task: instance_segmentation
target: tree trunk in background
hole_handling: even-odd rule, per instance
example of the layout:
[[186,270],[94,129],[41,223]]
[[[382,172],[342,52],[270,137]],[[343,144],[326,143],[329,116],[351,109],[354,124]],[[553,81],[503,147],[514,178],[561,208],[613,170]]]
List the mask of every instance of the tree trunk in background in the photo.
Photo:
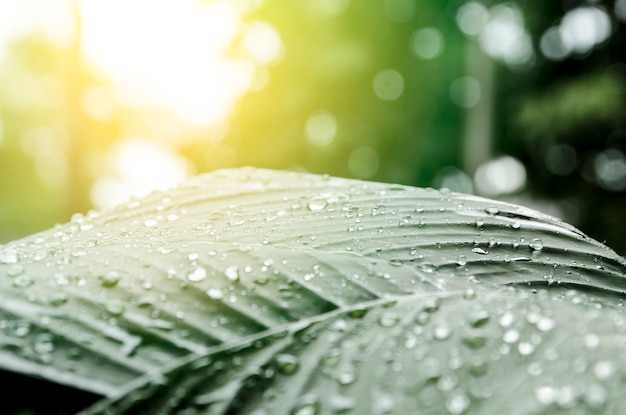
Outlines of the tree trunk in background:
[[495,70],[493,61],[482,51],[477,43],[469,40],[466,44],[466,55],[467,75],[474,78],[480,84],[480,97],[476,105],[468,109],[466,113],[462,152],[463,170],[472,177],[478,167],[492,158],[493,152],[494,74]]
[[81,102],[82,93],[88,83],[81,51],[81,35],[82,29],[80,9],[78,0],[72,0],[72,10],[74,18],[75,30],[74,37],[65,71],[67,91],[66,112],[66,124],[69,136],[69,145],[67,157],[68,169],[68,175],[66,195],[66,213],[69,218],[73,214],[79,212],[84,213],[92,207],[90,196],[90,191],[92,184],[92,174],[89,170],[87,156],[88,158],[89,138],[87,132],[85,115],[82,109]]

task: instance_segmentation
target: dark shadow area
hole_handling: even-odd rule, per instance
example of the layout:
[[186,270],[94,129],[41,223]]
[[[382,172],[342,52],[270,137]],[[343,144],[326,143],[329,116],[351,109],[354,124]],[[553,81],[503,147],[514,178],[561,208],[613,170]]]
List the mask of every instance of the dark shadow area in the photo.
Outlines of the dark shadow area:
[[4,415],[72,415],[86,408],[102,398],[101,396],[69,387],[51,383],[47,381],[5,371],[0,370],[0,381],[3,391],[0,413]]

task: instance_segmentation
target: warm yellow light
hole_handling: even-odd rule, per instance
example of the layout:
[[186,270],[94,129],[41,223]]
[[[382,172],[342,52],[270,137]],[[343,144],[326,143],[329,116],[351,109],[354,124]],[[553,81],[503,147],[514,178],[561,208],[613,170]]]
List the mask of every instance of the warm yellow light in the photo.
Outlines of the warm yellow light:
[[125,202],[131,197],[138,197],[143,196],[154,190],[164,190],[176,186],[189,175],[191,169],[188,162],[166,147],[147,140],[139,139],[134,139],[121,142],[119,146],[110,153],[111,163],[115,170],[115,175],[105,177],[97,181],[92,191],[92,199],[98,208],[109,207]]
[[118,87],[120,101],[133,106],[166,109],[183,120],[198,125],[208,125],[219,121],[227,116],[233,104],[251,85],[256,67],[252,61],[229,59],[223,57],[240,29],[243,10],[234,2],[219,0],[204,4],[193,0],[163,0],[159,1],[143,0],[87,0],[80,3],[83,22],[83,51],[89,61]]

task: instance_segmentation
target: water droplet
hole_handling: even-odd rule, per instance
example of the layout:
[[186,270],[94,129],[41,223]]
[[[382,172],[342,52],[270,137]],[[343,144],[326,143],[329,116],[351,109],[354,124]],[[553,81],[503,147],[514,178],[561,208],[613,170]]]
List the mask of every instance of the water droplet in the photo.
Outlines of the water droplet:
[[25,337],[30,334],[31,330],[31,325],[28,321],[24,321],[20,320],[22,321],[17,321],[13,327],[11,327],[12,329],[13,334],[17,337]]
[[348,316],[352,318],[362,318],[366,315],[368,310],[366,309],[356,309],[347,313]]
[[452,334],[452,330],[450,326],[446,324],[442,323],[435,325],[432,331],[433,338],[437,340],[445,340],[449,338]]
[[24,272],[24,268],[22,265],[16,264],[12,264],[14,265],[9,266],[7,270],[7,274],[8,276],[13,277],[20,275]]
[[513,314],[509,312],[505,312],[500,318],[499,320],[499,324],[503,327],[507,327],[511,325],[514,319],[514,318]]
[[235,214],[228,219],[228,223],[232,226],[237,226],[241,225],[245,223],[244,217],[240,215],[236,214]]
[[538,238],[533,238],[529,243],[529,247],[534,251],[540,251],[543,249],[544,245],[543,241],[542,240]]
[[147,227],[156,227],[158,223],[159,222],[155,219],[151,218],[144,221],[144,225]]
[[56,293],[51,296],[49,300],[49,304],[53,306],[61,306],[67,303],[68,299],[67,295],[63,293]]
[[312,211],[318,211],[322,210],[327,206],[327,202],[325,198],[319,197],[312,197],[307,204],[308,209]]
[[487,340],[485,336],[479,335],[471,335],[469,336],[465,336],[462,340],[464,344],[470,348],[475,349],[481,348],[484,347],[487,342]]
[[582,398],[587,406],[595,410],[599,410],[606,405],[607,401],[607,392],[605,388],[601,385],[597,384],[592,384],[587,387]]
[[198,253],[194,252],[195,253],[189,253],[187,256],[190,261],[197,261],[199,259],[200,255]]
[[125,305],[122,301],[118,300],[112,300],[108,302],[107,302],[105,306],[105,310],[112,315],[117,316],[119,316],[123,314],[125,310]]
[[379,324],[383,327],[392,327],[396,325],[397,325],[400,320],[400,316],[395,313],[393,313],[387,312],[389,313],[384,313],[378,320]]
[[421,308],[423,312],[424,311],[428,313],[433,313],[439,310],[439,301],[436,299],[429,299],[424,302],[424,303]]
[[611,377],[615,370],[615,366],[613,362],[606,360],[602,360],[604,361],[599,361],[594,365],[593,370],[594,374],[598,380],[603,380],[607,379]]
[[477,254],[484,255],[488,255],[488,251],[485,250],[479,247],[476,247],[472,249],[472,253],[473,252]]
[[488,323],[490,317],[488,312],[484,310],[479,310],[474,312],[473,312],[469,315],[468,320],[471,326],[475,328],[481,327]]
[[213,299],[218,300],[222,299],[224,295],[222,290],[220,288],[216,288],[214,287],[207,290],[206,293],[209,297]]
[[188,280],[192,282],[196,282],[201,281],[205,279],[207,274],[206,269],[202,267],[198,267],[186,274],[187,280]]
[[464,255],[459,255],[456,262],[459,267],[462,267],[466,265],[468,261],[466,256]]
[[542,386],[535,389],[535,396],[538,402],[546,406],[550,405],[555,402],[558,394],[554,387],[547,386]]
[[349,411],[356,406],[356,402],[354,398],[347,396],[340,395],[334,394],[336,395],[331,396],[329,400],[330,408],[333,413],[340,413]]
[[224,273],[228,279],[229,280],[233,282],[237,282],[239,279],[239,270],[237,266],[233,265],[234,266],[230,266],[225,269]]
[[298,370],[299,366],[299,362],[297,357],[290,354],[283,353],[275,356],[275,360],[277,365],[278,370],[283,374],[290,375],[294,373]]
[[254,279],[253,282],[258,285],[266,285],[269,281],[270,280],[266,277],[258,277]]
[[518,331],[514,329],[511,329],[506,331],[503,335],[503,341],[507,343],[513,343],[519,340],[520,335]]
[[537,324],[537,328],[541,331],[545,331],[544,332],[552,330],[555,326],[556,324],[554,320],[550,318],[546,317],[542,317],[538,320]]
[[483,219],[481,218],[477,218],[475,222],[476,226],[480,229],[482,229],[485,223]]
[[494,216],[500,213],[500,209],[494,206],[490,206],[485,209],[486,213],[487,213],[490,215]]
[[479,377],[483,376],[487,373],[488,369],[488,366],[487,362],[483,361],[477,361],[472,363],[469,367],[469,372],[472,376]]
[[358,376],[358,372],[355,370],[357,369],[352,366],[345,368],[339,372],[336,378],[338,383],[342,385],[348,385],[353,383],[357,380]]
[[316,415],[319,410],[319,402],[317,396],[310,394],[308,394],[301,397],[291,412],[291,415]]
[[535,349],[535,345],[529,342],[520,342],[518,346],[518,350],[521,355],[526,356],[530,355],[530,354],[534,353]]
[[21,275],[19,276],[13,280],[12,285],[17,288],[27,288],[33,285],[34,285],[34,281],[26,276],[25,275]]
[[590,334],[585,335],[584,342],[586,347],[590,349],[595,349],[599,346],[600,342],[600,339],[598,335],[592,333],[588,333]]
[[445,406],[449,413],[453,415],[458,415],[462,414],[469,408],[470,404],[470,400],[465,394],[461,393],[456,393],[445,401]]
[[54,338],[52,334],[48,333],[43,333],[36,335],[33,341],[33,348],[36,353],[41,354],[47,354],[53,352],[55,347],[54,342],[53,343]]
[[399,225],[400,226],[410,226],[412,223],[412,218],[410,215],[406,215],[400,220]]
[[121,278],[119,273],[115,271],[111,271],[107,273],[99,275],[98,278],[101,282],[101,286],[109,288],[116,286]]

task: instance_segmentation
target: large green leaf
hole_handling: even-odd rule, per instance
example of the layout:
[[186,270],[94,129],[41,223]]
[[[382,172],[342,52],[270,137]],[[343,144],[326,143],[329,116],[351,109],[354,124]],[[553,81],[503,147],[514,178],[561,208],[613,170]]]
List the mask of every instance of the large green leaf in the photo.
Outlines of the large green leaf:
[[75,218],[70,224],[0,247],[0,308],[3,324],[0,367],[109,396],[85,413],[209,413],[399,413],[458,414],[467,412],[524,414],[581,413],[626,413],[626,398],[621,398],[626,322],[621,306],[625,293],[624,260],[611,250],[556,219],[522,207],[448,192],[293,173],[240,169],[206,174],[167,194],[157,194],[117,209]]

